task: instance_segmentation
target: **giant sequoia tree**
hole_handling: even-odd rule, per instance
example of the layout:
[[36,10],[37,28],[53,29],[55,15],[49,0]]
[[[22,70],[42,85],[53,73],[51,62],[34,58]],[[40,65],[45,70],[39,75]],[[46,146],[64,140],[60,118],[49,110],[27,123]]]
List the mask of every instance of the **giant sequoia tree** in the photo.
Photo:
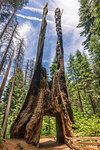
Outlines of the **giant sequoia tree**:
[[[42,124],[43,118],[44,115],[48,115],[56,117],[57,138],[57,141],[60,142],[64,143],[65,141],[65,137],[68,136],[73,136],[73,133],[70,124],[70,118],[73,119],[73,116],[71,108],[70,101],[68,100],[68,96],[66,88],[65,75],[64,70],[63,49],[62,33],[61,26],[61,13],[59,8],[56,9],[55,14],[56,27],[58,39],[57,40],[57,48],[56,50],[57,54],[57,58],[58,70],[59,71],[55,72],[52,84],[49,85],[49,83],[47,79],[47,74],[45,68],[42,67],[42,59],[44,42],[47,22],[46,24],[46,16],[48,11],[47,6],[49,4],[46,4],[43,11],[43,15],[40,33],[37,52],[37,56],[35,66],[34,73],[30,86],[25,102],[18,116],[13,124],[11,128],[10,135],[11,133],[11,138],[23,138],[25,139],[27,143],[31,143],[35,146],[39,146],[39,142]],[[66,106],[67,104],[67,108],[66,110]]]

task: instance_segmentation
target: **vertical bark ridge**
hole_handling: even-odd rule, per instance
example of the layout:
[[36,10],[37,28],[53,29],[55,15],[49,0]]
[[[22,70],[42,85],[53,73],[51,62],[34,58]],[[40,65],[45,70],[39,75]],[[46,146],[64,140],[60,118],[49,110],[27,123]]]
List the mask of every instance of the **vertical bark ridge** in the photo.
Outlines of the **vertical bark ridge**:
[[60,77],[59,81],[61,86],[61,91],[62,91],[64,95],[63,97],[65,101],[66,99],[67,105],[67,110],[69,115],[72,122],[74,123],[74,119],[73,110],[72,111],[70,100],[68,99],[68,95],[67,90],[65,77],[64,66],[64,58],[63,54],[64,56],[63,43],[62,33],[61,22],[61,16],[62,14],[59,8],[56,8],[55,13],[55,21],[56,25],[57,37],[57,43],[56,52],[57,60],[58,70],[60,70]]

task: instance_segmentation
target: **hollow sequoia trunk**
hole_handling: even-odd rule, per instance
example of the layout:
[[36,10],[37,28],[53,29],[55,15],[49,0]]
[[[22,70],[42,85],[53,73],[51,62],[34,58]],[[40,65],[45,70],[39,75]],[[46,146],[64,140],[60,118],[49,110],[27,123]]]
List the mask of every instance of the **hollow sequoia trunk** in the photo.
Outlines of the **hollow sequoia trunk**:
[[[42,123],[42,114],[43,112],[42,107],[44,91],[43,89],[47,87],[44,86],[44,78],[46,78],[46,75],[43,74],[43,70],[44,70],[41,65],[42,63],[43,50],[45,35],[47,22],[46,24],[46,16],[48,11],[47,8],[47,3],[44,8],[42,20],[41,27],[38,44],[37,55],[35,66],[34,73],[30,86],[25,102],[17,118],[13,124],[11,128],[11,137],[14,138],[25,138],[25,140],[29,143],[33,143],[33,145],[38,146],[39,142],[40,135]],[[39,132],[38,130],[39,127]],[[39,106],[39,110],[38,108]]]
[[63,85],[62,91],[64,92],[64,99],[65,99],[67,104],[66,105],[69,116],[72,123],[76,122],[74,120],[73,109],[72,111],[70,100],[69,101],[68,96],[66,84],[64,69],[64,58],[63,54],[64,56],[63,43],[62,33],[61,22],[61,15],[62,15],[59,8],[56,8],[55,13],[55,21],[56,25],[57,37],[57,44],[56,49],[57,63],[58,70],[60,69],[62,71],[61,76],[63,73],[63,76],[61,80],[60,81],[60,85]]
[[39,39],[37,52],[37,56],[35,66],[34,73],[30,87],[24,104],[20,112],[12,126],[10,132],[11,138],[24,138],[27,143],[31,143],[35,146],[37,147],[39,146],[39,142],[42,124],[44,114],[45,115],[47,115],[56,117],[57,137],[57,141],[63,143],[65,143],[65,137],[68,136],[74,136],[72,129],[70,125],[70,119],[69,114],[67,111],[67,106],[66,108],[68,98],[67,94],[64,69],[63,62],[63,54],[62,56],[62,60],[60,60],[60,64],[58,71],[54,72],[54,77],[52,83],[50,84],[47,79],[47,74],[46,69],[42,67],[42,60],[44,41],[45,37],[46,25],[46,15],[48,11],[47,8],[47,3],[44,8],[42,21]]

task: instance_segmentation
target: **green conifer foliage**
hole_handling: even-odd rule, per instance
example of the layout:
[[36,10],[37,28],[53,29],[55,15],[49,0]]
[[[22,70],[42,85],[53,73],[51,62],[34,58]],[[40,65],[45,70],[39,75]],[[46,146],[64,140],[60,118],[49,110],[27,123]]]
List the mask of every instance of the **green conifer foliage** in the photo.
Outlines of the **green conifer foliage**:
[[[7,134],[7,138],[9,137],[9,133],[10,127],[12,123],[16,118],[24,102],[24,100],[26,96],[25,88],[23,88],[24,83],[23,79],[24,81],[23,77],[24,78],[23,72],[20,67],[19,69],[18,67],[15,79],[14,88],[14,92],[13,90],[11,105],[10,110],[10,114],[8,119]],[[2,100],[3,114],[4,114],[6,107],[9,94],[11,88],[12,80],[13,77],[11,77],[9,81],[3,96]]]
[[55,55],[54,62],[53,60],[52,64],[50,68],[49,66],[50,72],[51,79],[53,79],[54,73],[57,69],[57,57]]
[[47,136],[52,135],[56,136],[56,118],[55,117],[45,116],[44,115],[43,120],[42,127],[41,136]]
[[[76,118],[76,124],[78,124],[74,126],[79,128],[73,132],[78,133],[82,132],[81,133],[80,136],[99,136],[100,134],[99,129],[100,131],[100,122],[99,115],[100,112],[98,111],[100,107],[99,108],[99,104],[97,100],[97,95],[94,84],[95,80],[94,79],[94,74],[92,71],[91,63],[89,63],[89,60],[88,60],[86,55],[81,53],[78,49],[75,56],[71,55],[69,57],[69,61],[67,69],[66,77],[67,83],[66,81],[68,93],[69,94],[69,98],[71,101],[74,113],[74,115]],[[83,107],[83,113],[81,107]],[[86,128],[88,128],[88,131],[86,131]],[[81,101],[80,103],[80,99],[81,97]],[[81,104],[82,101],[82,106]],[[77,92],[78,91],[80,92]]]
[[82,36],[87,37],[83,44],[85,49],[86,48],[87,48],[89,53],[90,59],[91,68],[92,74],[92,84],[91,86],[95,87],[90,89],[92,89],[91,92],[95,91],[94,92],[94,94],[91,94],[91,95],[96,103],[93,107],[96,107],[97,111],[94,113],[99,112],[99,116],[100,115],[100,111],[98,109],[98,105],[100,108],[100,1],[98,0],[81,0],[80,3],[81,5],[79,11],[80,18],[80,22],[78,26],[78,27],[82,27],[81,37]]

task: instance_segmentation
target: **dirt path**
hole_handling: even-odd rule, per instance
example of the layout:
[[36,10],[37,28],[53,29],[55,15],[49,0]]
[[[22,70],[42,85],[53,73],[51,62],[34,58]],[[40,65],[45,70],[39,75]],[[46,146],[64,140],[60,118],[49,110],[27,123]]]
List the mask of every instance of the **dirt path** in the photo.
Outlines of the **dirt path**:
[[41,138],[40,141],[40,148],[38,149],[47,150],[70,150],[65,144],[61,145],[61,144],[56,142],[55,139],[51,138]]
[[14,139],[6,140],[4,142],[4,147],[2,148],[0,148],[0,150],[71,150],[64,144],[62,145],[56,142],[55,139],[51,138],[41,138],[40,141],[40,147],[39,148],[35,148],[35,147],[29,144],[28,144],[23,140],[18,140]]

